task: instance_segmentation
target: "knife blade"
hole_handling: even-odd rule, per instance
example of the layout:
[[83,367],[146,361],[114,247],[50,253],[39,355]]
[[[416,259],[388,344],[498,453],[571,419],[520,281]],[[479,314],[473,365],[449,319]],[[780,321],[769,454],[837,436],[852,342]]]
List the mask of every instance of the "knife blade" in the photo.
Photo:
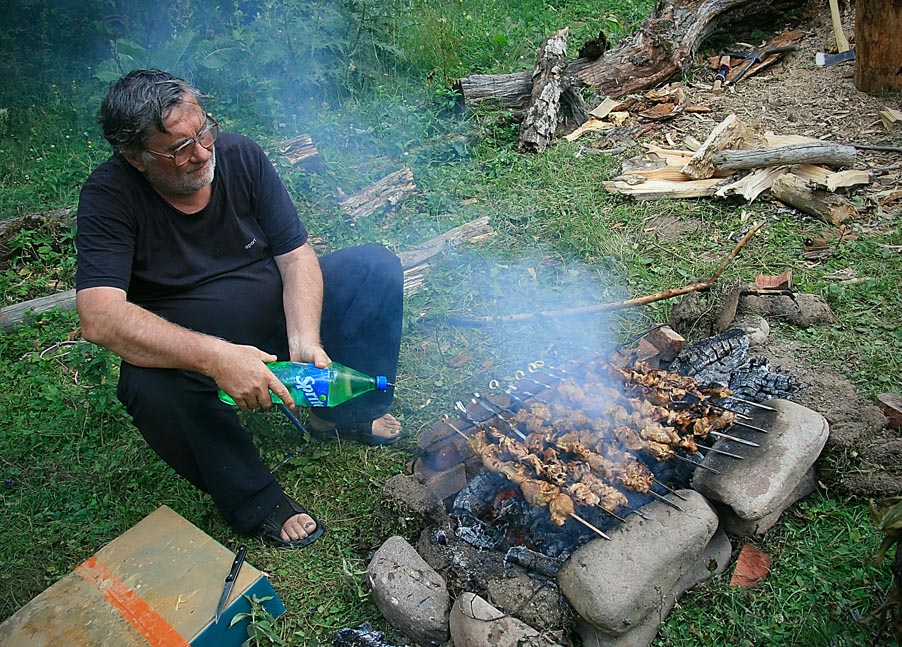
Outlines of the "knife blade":
[[245,545],[240,545],[237,552],[228,574],[225,579],[224,587],[217,606],[215,616],[215,623],[218,623],[225,606],[246,556],[247,548]]

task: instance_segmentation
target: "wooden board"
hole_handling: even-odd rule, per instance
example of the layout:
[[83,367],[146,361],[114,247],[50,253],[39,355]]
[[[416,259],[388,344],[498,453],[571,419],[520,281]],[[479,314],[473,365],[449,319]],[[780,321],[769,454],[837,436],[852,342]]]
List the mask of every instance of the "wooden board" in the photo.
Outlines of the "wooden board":
[[[119,647],[213,647],[239,647],[246,638],[246,622],[228,628],[234,614],[250,610],[244,595],[276,596],[264,575],[246,561],[240,572],[226,608],[218,624],[212,622],[225,579],[235,555],[167,507],[162,506],[81,564],[72,572],[41,593],[0,625],[0,644],[36,647],[97,647],[111,645]],[[274,596],[267,607],[275,617],[285,610],[278,598]]]

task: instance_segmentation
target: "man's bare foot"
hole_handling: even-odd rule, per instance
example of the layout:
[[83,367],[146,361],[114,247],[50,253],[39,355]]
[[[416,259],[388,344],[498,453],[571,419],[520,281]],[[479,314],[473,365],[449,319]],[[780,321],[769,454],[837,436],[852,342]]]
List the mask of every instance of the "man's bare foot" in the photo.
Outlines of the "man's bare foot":
[[290,517],[283,525],[280,534],[281,539],[287,542],[300,540],[305,538],[312,534],[316,529],[317,525],[314,519],[306,514],[300,514]]
[[401,434],[402,428],[401,423],[390,414],[386,414],[372,422],[372,435],[391,440],[396,438]]
[[[402,430],[401,424],[395,417],[387,413],[371,422],[371,431],[373,436],[387,440],[395,440],[401,434]],[[309,413],[308,426],[313,432],[326,433],[331,432],[336,429],[336,424],[322,420],[312,413]]]

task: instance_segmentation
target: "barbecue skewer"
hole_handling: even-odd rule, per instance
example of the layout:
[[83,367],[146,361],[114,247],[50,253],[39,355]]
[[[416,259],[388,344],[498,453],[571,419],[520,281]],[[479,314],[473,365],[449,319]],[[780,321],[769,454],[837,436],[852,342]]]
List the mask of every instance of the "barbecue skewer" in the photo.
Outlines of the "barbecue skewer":
[[665,497],[649,489],[648,494],[652,496],[663,503],[680,511],[681,512],[686,512],[683,508],[677,504],[669,500]]
[[730,395],[723,399],[732,399],[747,405],[775,413],[776,409],[766,405],[741,398],[734,395]]
[[711,472],[715,474],[720,474],[719,470],[703,464],[694,461],[690,459],[679,454],[674,453],[672,457],[683,461],[691,464],[695,467],[704,469]]
[[575,513],[570,513],[569,516],[581,523],[592,530],[602,538],[610,541],[612,539],[602,531],[595,526],[584,519]]
[[733,424],[739,426],[755,431],[766,434],[769,433],[768,430],[759,427],[753,426],[743,422],[738,421],[734,421]]
[[730,457],[736,459],[741,460],[745,457],[733,453],[696,443],[697,447],[702,450],[713,453]]
[[[752,418],[734,410],[724,406],[711,403],[706,403],[706,406],[723,411],[729,412],[734,414],[736,418],[739,418],[745,420],[752,420]],[[677,405],[681,405],[694,406],[696,403],[684,400],[671,400],[672,404]]]
[[669,493],[685,501],[689,500],[683,495],[659,481],[655,479],[653,483],[660,486],[664,489]]
[[760,445],[756,443],[739,438],[735,436],[712,430],[710,430],[707,434],[730,440],[752,447],[760,447]]
[[486,398],[482,396],[477,392],[472,393],[475,397],[470,400],[475,404],[477,404],[497,417],[506,423],[510,430],[525,441],[526,437],[519,429],[500,413],[502,411],[506,411],[502,408],[498,408]]

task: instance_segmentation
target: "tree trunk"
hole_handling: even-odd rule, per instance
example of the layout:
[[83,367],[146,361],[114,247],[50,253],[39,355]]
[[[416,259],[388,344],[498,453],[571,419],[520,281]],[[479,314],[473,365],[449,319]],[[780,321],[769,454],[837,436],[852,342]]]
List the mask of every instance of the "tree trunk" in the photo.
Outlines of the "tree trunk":
[[902,90],[902,0],[857,0],[855,20],[856,61],[854,81],[857,89],[865,93],[874,94],[886,90]]
[[[803,5],[802,0],[661,0],[637,32],[597,59],[577,58],[566,67],[565,76],[574,77],[605,96],[619,97],[658,85],[683,72],[707,37],[718,32],[736,32],[748,27],[768,25],[791,9]],[[490,100],[501,108],[515,108],[525,106],[532,89],[531,70],[511,74],[470,76],[458,81],[456,87],[461,92],[465,105],[474,105]]]

